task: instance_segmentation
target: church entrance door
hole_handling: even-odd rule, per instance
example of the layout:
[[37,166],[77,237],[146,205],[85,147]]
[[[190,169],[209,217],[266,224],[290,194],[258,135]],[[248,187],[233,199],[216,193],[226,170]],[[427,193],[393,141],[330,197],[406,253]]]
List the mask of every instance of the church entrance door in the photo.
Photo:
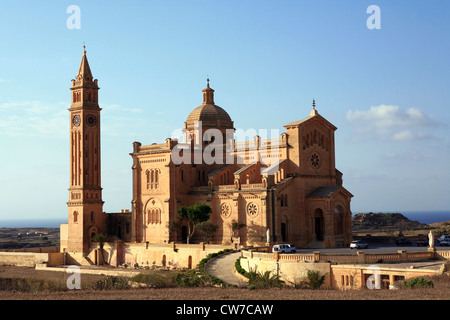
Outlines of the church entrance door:
[[320,209],[316,209],[314,217],[314,222],[316,239],[319,241],[323,241],[324,239],[324,235],[323,216],[323,211]]
[[286,225],[285,223],[281,223],[281,232],[282,242],[283,242],[287,241],[286,232]]

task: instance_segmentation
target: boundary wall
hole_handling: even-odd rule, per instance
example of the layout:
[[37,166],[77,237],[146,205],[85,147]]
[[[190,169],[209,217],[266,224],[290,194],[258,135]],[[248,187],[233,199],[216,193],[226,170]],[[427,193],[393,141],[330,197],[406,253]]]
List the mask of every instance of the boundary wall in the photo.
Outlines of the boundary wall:
[[63,253],[44,253],[22,252],[0,252],[0,265],[17,266],[35,267],[35,266],[40,264],[44,264],[48,266],[55,266],[63,264]]
[[172,268],[186,268],[191,269],[196,267],[202,259],[209,254],[236,247],[220,245],[211,245],[202,243],[198,244],[174,244],[127,243],[120,241],[104,243],[103,253],[101,252],[97,244],[92,245],[87,255],[80,252],[69,252],[65,250],[59,253],[59,247],[50,247],[8,250],[4,250],[0,252],[0,265],[23,266],[34,267],[37,265],[44,265],[51,267],[66,265],[78,265],[82,266],[99,265],[104,261],[111,266],[117,267],[126,265],[132,268],[136,266],[142,267],[161,266]]
[[[255,252],[255,250],[241,251],[240,265],[246,272],[253,271],[263,274],[268,270],[272,275],[276,275],[289,284],[294,285],[307,279],[307,274],[309,270],[317,272],[321,275],[325,275],[324,288],[351,289],[363,289],[370,285],[368,281],[381,288],[391,288],[395,282],[421,276],[433,276],[447,271],[450,258],[450,251],[435,251],[411,253],[401,250],[397,253],[387,254],[367,254],[358,251],[356,255],[332,255],[322,254],[318,251],[311,254],[288,254]],[[436,260],[435,267],[429,267],[430,263],[419,268],[414,268],[414,263],[419,264],[424,261],[431,262]],[[407,262],[408,268],[403,264]]]
[[66,252],[66,259],[65,264],[86,265],[97,265],[102,263],[102,258],[108,264],[116,267],[123,266],[134,267],[135,265],[141,267],[162,266],[174,268],[186,268],[191,269],[196,267],[201,260],[211,253],[218,252],[222,250],[232,248],[231,246],[217,245],[211,245],[203,243],[197,244],[175,244],[177,243],[165,244],[133,243],[128,243],[120,241],[112,243],[105,243],[103,250],[103,257],[98,246],[92,246],[88,255],[83,256],[82,253]]
[[412,252],[408,252],[404,250],[400,250],[396,253],[376,254],[367,254],[362,251],[357,251],[356,254],[340,255],[323,254],[319,251],[316,251],[310,254],[281,254],[278,252],[271,253],[259,252],[253,249],[242,251],[242,256],[246,258],[252,258],[266,260],[274,260],[284,262],[328,262],[342,264],[359,264],[388,263],[395,263],[421,261],[432,260],[450,260],[450,251],[444,251]]

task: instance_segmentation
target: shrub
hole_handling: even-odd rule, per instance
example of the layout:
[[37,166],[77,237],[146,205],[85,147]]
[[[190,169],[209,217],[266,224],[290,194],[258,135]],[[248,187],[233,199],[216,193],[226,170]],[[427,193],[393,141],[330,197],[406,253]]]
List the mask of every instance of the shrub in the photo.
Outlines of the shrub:
[[319,272],[311,270],[308,270],[307,277],[309,281],[308,280],[308,284],[309,288],[314,289],[318,289],[324,282],[326,274],[322,275],[324,276],[319,276]]
[[163,274],[156,272],[155,273],[151,273],[143,274],[145,273],[140,273],[130,278],[130,281],[141,283],[143,283],[150,287],[157,288],[161,288],[176,287],[175,277],[171,274]]
[[243,269],[240,263],[240,261],[241,257],[239,258],[235,261],[235,268],[238,273],[245,276],[247,275],[247,273],[245,269]]
[[277,275],[271,275],[271,271],[267,271],[263,274],[262,274],[254,272],[248,272],[247,274],[249,281],[249,287],[254,287],[258,289],[265,289],[277,287],[283,287],[284,285]]
[[202,279],[198,276],[195,270],[187,270],[189,271],[182,272],[177,275],[175,279],[176,284],[180,287],[194,287],[202,285],[203,283]]
[[123,277],[109,276],[104,279],[99,280],[95,282],[91,285],[94,290],[113,290],[128,289],[131,287],[128,283],[128,279]]
[[404,281],[402,285],[403,288],[433,288],[434,286],[433,282],[430,280],[428,280],[423,277],[416,277],[409,280]]

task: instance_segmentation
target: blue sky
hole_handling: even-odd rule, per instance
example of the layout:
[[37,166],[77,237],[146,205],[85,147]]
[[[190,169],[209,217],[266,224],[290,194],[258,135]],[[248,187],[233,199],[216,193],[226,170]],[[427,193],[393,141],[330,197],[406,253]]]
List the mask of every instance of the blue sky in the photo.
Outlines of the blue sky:
[[[336,166],[344,175],[344,186],[355,195],[352,201],[352,212],[431,210],[449,210],[450,108],[450,3],[446,1],[381,1],[377,0],[317,1],[286,0],[282,1],[215,1],[10,1],[2,0],[0,4],[0,148],[2,152],[0,171],[0,219],[39,218],[66,218],[69,181],[69,126],[70,86],[78,71],[84,42],[93,75],[100,81],[99,101],[102,108],[102,181],[105,212],[113,212],[131,208],[131,153],[133,140],[148,144],[162,141],[183,126],[188,113],[201,104],[207,74],[215,91],[215,102],[229,113],[237,128],[278,129],[282,132],[286,123],[308,117],[314,97],[319,113],[336,126]],[[369,29],[365,23],[371,15],[366,9],[371,5],[378,5],[381,15],[381,29]],[[66,22],[72,15],[66,10],[71,4],[80,7],[80,29],[69,29]]]

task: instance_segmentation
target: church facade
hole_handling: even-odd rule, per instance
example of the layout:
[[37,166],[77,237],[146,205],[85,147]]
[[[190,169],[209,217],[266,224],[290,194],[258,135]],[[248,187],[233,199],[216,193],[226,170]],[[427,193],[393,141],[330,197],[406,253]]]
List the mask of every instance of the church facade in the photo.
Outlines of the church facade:
[[[68,208],[69,218],[66,247],[70,251],[87,251],[95,233],[107,234],[110,239],[117,239],[131,243],[156,243],[185,242],[187,237],[187,223],[178,218],[178,211],[181,206],[189,206],[199,203],[208,204],[212,210],[210,221],[219,228],[213,234],[211,243],[224,244],[238,242],[243,245],[252,245],[269,243],[294,243],[301,248],[310,245],[329,247],[347,246],[351,241],[351,212],[350,205],[352,194],[343,187],[342,173],[335,168],[335,144],[334,135],[337,128],[318,113],[313,100],[312,111],[304,118],[284,125],[285,132],[266,140],[257,135],[251,137],[246,141],[236,141],[237,136],[234,122],[224,109],[215,104],[214,91],[208,83],[203,92],[203,102],[188,115],[183,127],[183,138],[167,138],[163,143],[146,145],[134,141],[131,155],[132,165],[132,192],[131,209],[118,213],[103,213],[100,159],[100,113],[97,80],[93,80],[85,50],[76,80],[72,80],[72,104],[69,110],[71,119],[71,170]],[[236,222],[245,226],[237,230],[231,227]]]

